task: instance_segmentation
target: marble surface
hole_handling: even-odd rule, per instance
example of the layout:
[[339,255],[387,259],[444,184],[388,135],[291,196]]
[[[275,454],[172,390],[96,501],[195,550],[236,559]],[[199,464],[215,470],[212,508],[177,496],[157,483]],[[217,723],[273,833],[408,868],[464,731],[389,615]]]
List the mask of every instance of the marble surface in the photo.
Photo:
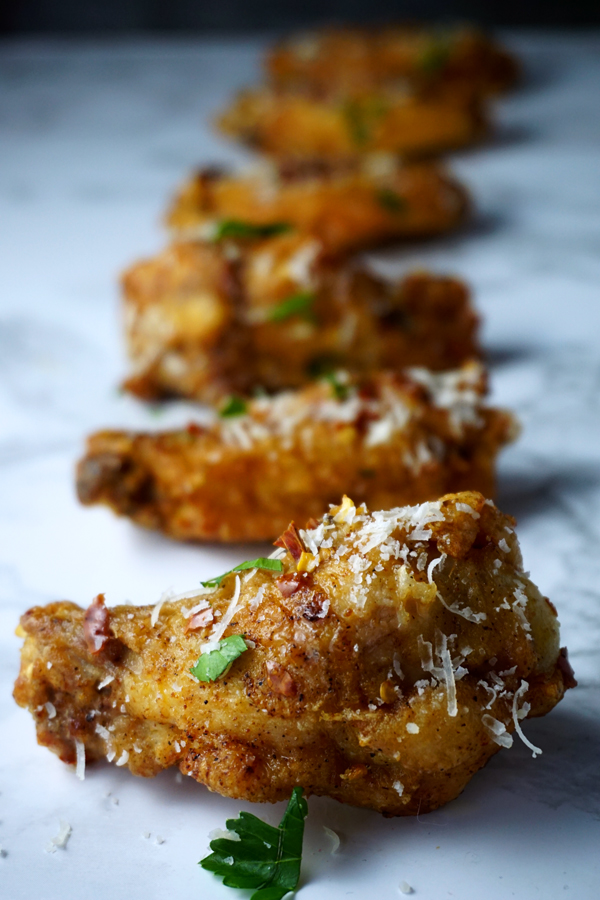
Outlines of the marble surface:
[[[160,427],[186,419],[189,409],[146,410],[115,390],[125,370],[115,283],[118,270],[137,256],[155,251],[164,240],[158,219],[172,188],[196,162],[241,158],[203,124],[234,88],[256,77],[260,42],[139,41],[118,44],[4,43],[0,57],[0,840],[0,892],[6,900],[81,900],[235,895],[195,865],[206,850],[209,831],[246,805],[219,797],[169,772],[147,783],[105,764],[89,770],[84,783],[35,741],[32,721],[9,696],[18,665],[19,641],[12,635],[20,613],[31,605],[65,597],[86,604],[101,589],[110,601],[155,602],[168,587],[182,590],[247,555],[247,548],[189,547],[140,531],[102,509],[83,510],[73,496],[73,467],[86,432],[100,426]],[[398,884],[406,880],[423,899],[597,898],[600,892],[600,718],[600,451],[600,36],[508,35],[525,60],[529,78],[522,90],[499,104],[497,140],[453,162],[477,198],[477,219],[462,234],[421,247],[379,255],[373,262],[390,275],[420,263],[464,276],[474,287],[491,367],[494,400],[517,409],[524,426],[522,438],[502,457],[499,505],[517,516],[526,567],[559,609],[562,629],[580,684],[548,718],[527,723],[527,733],[545,752],[534,761],[523,745],[498,754],[455,803],[421,819],[389,820],[328,801],[311,798],[301,899],[398,895]],[[66,850],[44,851],[63,818],[74,829]],[[341,833],[342,849],[332,857],[324,823]],[[280,808],[256,810],[271,821],[279,820]]]

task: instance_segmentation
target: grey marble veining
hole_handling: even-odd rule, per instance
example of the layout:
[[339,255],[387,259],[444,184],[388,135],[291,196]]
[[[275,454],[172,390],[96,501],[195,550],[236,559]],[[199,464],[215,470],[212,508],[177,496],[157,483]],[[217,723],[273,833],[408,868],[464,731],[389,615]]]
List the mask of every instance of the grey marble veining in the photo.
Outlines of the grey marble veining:
[[[244,155],[219,139],[205,123],[233,90],[257,77],[259,43],[251,42],[141,42],[4,44],[0,58],[0,840],[0,893],[9,900],[88,900],[197,894],[226,898],[231,893],[194,865],[206,849],[208,832],[247,805],[220,798],[193,784],[175,782],[171,772],[145,784],[119,769],[98,765],[82,784],[47,751],[35,746],[31,720],[10,698],[20,643],[12,635],[19,615],[26,607],[64,596],[85,604],[101,589],[110,601],[155,602],[165,588],[184,589],[240,558],[245,548],[189,547],[141,532],[102,509],[80,509],[73,493],[73,467],[86,432],[101,426],[165,427],[185,420],[191,409],[180,403],[157,416],[115,390],[126,369],[120,334],[116,275],[131,259],[154,252],[164,240],[159,218],[174,186],[199,161],[244,159]],[[396,896],[398,882],[406,879],[423,898],[598,898],[600,882],[597,847],[600,836],[600,328],[600,35],[559,36],[514,34],[509,39],[525,60],[529,78],[523,89],[499,103],[497,140],[456,158],[452,165],[473,191],[478,209],[472,225],[460,234],[425,245],[372,255],[373,264],[389,275],[420,265],[457,273],[471,282],[483,320],[495,402],[515,408],[523,424],[522,438],[502,456],[499,505],[517,516],[526,568],[557,607],[580,686],[546,719],[526,723],[527,734],[545,750],[535,762],[523,745],[498,754],[455,803],[421,820],[390,820],[313,798],[307,834],[302,898]],[[44,850],[63,818],[74,828],[67,850],[48,855]],[[341,832],[342,851],[332,858],[322,824]],[[280,809],[263,813],[274,822]]]

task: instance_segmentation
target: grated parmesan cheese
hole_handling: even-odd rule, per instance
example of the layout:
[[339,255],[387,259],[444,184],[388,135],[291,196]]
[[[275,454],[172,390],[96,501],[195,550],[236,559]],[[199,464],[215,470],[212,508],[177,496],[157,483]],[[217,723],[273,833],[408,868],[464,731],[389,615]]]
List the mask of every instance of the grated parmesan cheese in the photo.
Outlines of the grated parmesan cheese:
[[83,781],[85,778],[85,765],[86,761],[85,752],[85,746],[81,741],[75,740],[76,760],[76,775],[79,780]]
[[341,842],[340,838],[337,833],[330,828],[324,824],[323,829],[326,835],[331,839],[332,843],[332,848],[330,852],[333,856],[336,853],[340,846]]
[[61,819],[59,822],[59,832],[46,846],[46,852],[51,853],[56,853],[57,848],[66,849],[68,841],[72,833],[72,829],[69,823]]
[[512,747],[513,743],[512,735],[507,732],[506,727],[503,723],[488,714],[484,714],[482,717],[482,723],[491,736],[495,743],[496,743],[503,747],[508,748]]
[[44,706],[46,710],[48,717],[50,720],[55,718],[57,714],[54,704],[50,702],[45,702]]
[[524,734],[521,728],[519,719],[523,717],[519,713],[524,712],[526,716],[530,708],[529,704],[524,704],[522,710],[518,710],[518,700],[527,692],[529,685],[527,681],[522,680],[520,686],[514,694],[512,708],[512,714],[516,732],[527,747],[532,750],[532,755],[534,759],[538,756],[542,754],[542,750],[531,743]]
[[101,690],[109,684],[114,681],[114,676],[110,675],[107,675],[97,686],[97,690]]

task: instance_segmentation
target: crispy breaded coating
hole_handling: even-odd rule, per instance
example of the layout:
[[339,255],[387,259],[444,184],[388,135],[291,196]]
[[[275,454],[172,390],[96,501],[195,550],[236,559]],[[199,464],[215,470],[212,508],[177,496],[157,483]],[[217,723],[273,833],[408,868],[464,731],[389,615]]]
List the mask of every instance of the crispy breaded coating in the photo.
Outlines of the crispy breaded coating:
[[245,174],[229,174],[212,169],[202,170],[184,185],[168,213],[167,224],[176,239],[210,238],[230,220],[257,226],[288,225],[319,239],[327,251],[334,253],[347,252],[395,240],[427,237],[457,228],[465,219],[468,207],[468,197],[465,189],[438,164],[426,163],[404,165],[388,155],[367,156],[361,163],[338,164],[287,162],[280,165],[264,164]]
[[390,153],[412,158],[421,158],[472,145],[481,139],[487,130],[483,107],[476,97],[420,96],[404,88],[387,88],[360,97],[324,98],[298,93],[279,92],[268,87],[242,91],[219,117],[216,124],[224,134],[260,152],[281,159],[345,160],[367,153]]
[[209,427],[189,426],[187,430],[153,433],[102,431],[91,436],[77,471],[78,497],[85,504],[103,503],[142,526],[163,531],[174,538],[188,540],[251,541],[271,539],[281,532],[291,517],[300,522],[322,515],[346,490],[375,510],[435,498],[447,491],[476,488],[491,496],[495,489],[495,458],[501,447],[516,435],[516,424],[510,413],[484,406],[485,377],[482,368],[475,363],[455,372],[436,374],[416,368],[399,375],[378,373],[355,385],[342,372],[301,391],[250,401],[245,414],[222,419]]
[[[147,777],[173,764],[215,792],[247,801],[276,801],[288,797],[294,787],[392,815],[423,814],[451,800],[501,746],[509,747],[524,718],[546,714],[575,682],[559,640],[556,612],[523,571],[512,521],[477,493],[468,492],[412,507],[371,514],[346,499],[311,530],[288,529],[279,571],[260,569],[227,574],[212,594],[193,593],[155,607],[120,606],[106,610],[100,595],[87,612],[67,601],[31,609],[22,617],[19,632],[25,639],[14,699],[32,712],[39,741],[71,764],[84,748],[88,762],[104,757]],[[242,635],[247,648],[212,682],[200,682],[189,672],[203,654],[214,654],[224,636]]]
[[146,400],[176,395],[211,403],[230,393],[246,395],[261,388],[270,392],[300,386],[324,368],[342,367],[356,373],[418,365],[434,369],[450,369],[480,354],[476,339],[477,318],[470,305],[467,288],[459,280],[418,272],[392,283],[377,277],[358,261],[330,258],[319,241],[294,232],[262,241],[185,242],[173,245],[154,258],[134,265],[122,278],[127,344],[134,371],[124,386]]
[[515,58],[493,39],[473,27],[435,28],[419,25],[400,25],[395,27],[365,29],[354,28],[332,29],[310,34],[292,36],[275,47],[267,57],[266,68],[271,83],[280,89],[310,91],[328,95],[338,93],[357,96],[406,79],[414,88],[440,91],[446,94],[478,93],[485,96],[503,91],[513,86],[519,74],[519,66]]

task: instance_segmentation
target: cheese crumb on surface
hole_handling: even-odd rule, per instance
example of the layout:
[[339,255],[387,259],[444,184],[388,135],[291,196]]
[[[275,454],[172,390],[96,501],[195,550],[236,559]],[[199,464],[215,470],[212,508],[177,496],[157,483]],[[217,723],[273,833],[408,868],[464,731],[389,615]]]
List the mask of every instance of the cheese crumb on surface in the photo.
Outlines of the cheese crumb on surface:
[[72,833],[72,828],[65,820],[59,820],[59,833],[53,838],[52,838],[45,848],[47,853],[56,853],[57,848],[66,849],[68,841]]
[[325,834],[331,839],[333,847],[330,851],[332,855],[336,853],[340,846],[341,842],[339,837],[337,833],[327,826],[325,824],[323,827]]
[[408,722],[406,725],[406,729],[408,733],[413,734],[417,734],[420,730],[419,725],[413,722]]
[[414,893],[414,890],[406,881],[402,881],[399,885],[399,889],[402,894],[409,894]]
[[50,702],[46,702],[44,705],[48,716],[48,719],[52,719],[56,717],[57,713],[54,704]]

